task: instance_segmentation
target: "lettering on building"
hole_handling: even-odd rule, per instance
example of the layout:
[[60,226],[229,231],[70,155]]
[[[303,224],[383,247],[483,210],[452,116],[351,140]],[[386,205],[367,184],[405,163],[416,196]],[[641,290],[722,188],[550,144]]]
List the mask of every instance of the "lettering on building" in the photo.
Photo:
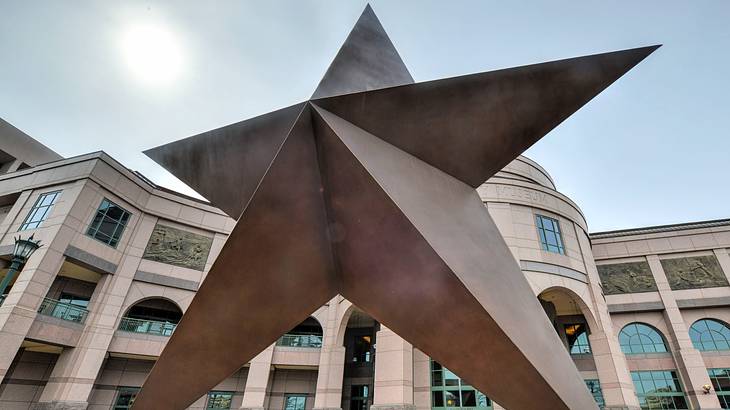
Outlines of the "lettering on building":
[[546,194],[542,192],[534,190],[519,187],[511,186],[503,186],[500,185],[496,186],[497,196],[502,198],[507,197],[535,203],[546,203],[547,201]]
[[149,260],[202,271],[203,270],[209,254],[212,243],[212,238],[168,226],[157,224],[155,227],[146,247],[143,258]]
[[647,261],[633,262],[602,265],[597,266],[605,295],[655,291],[658,289]]
[[714,255],[709,255],[705,256],[699,256],[669,259],[662,259],[661,264],[664,270],[670,285],[673,290],[728,286],[728,282],[719,263]]

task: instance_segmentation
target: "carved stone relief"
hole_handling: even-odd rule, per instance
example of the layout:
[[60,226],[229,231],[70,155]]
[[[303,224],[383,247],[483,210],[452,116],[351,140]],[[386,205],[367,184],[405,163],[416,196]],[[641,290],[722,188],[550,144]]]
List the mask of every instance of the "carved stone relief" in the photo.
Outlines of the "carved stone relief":
[[212,238],[164,225],[158,224],[155,227],[146,247],[143,257],[145,259],[187,268],[203,271],[212,243]]
[[603,265],[597,266],[603,289],[605,295],[656,291],[657,287],[648,264],[645,260],[640,262],[633,262]]
[[728,281],[719,263],[714,255],[709,255],[705,256],[699,256],[669,259],[662,259],[661,264],[664,270],[670,285],[673,290],[728,286]]

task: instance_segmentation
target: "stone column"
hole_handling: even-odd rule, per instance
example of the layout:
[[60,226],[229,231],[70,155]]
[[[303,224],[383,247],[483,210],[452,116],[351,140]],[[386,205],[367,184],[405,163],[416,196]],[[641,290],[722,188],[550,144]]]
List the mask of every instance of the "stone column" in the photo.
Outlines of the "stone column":
[[324,323],[323,334],[323,345],[321,349],[318,369],[318,373],[314,405],[314,410],[340,410],[342,399],[342,392],[345,358],[345,347],[337,343],[337,333],[339,326],[337,319],[338,305],[339,297],[335,297],[328,303],[327,310],[326,323]]
[[103,364],[109,346],[113,338],[124,301],[132,282],[143,253],[144,247],[158,218],[146,215],[132,228],[130,244],[125,249],[125,253],[114,275],[104,275],[97,285],[89,307],[89,313],[83,333],[76,347],[63,350],[39,399],[36,409],[86,409],[93,385]]
[[720,249],[713,249],[713,253],[714,253],[729,283],[730,281],[730,254],[726,248],[722,248]]
[[412,348],[413,366],[413,396],[414,404],[417,410],[430,410],[432,406],[431,381],[430,358],[424,353],[416,348]]
[[377,344],[376,349],[377,359],[375,363],[374,388],[374,396],[372,410],[415,410],[413,386],[413,346],[400,337],[391,330],[381,324],[381,328],[376,335]]
[[273,344],[251,360],[246,381],[242,403],[240,409],[251,410],[263,410],[265,406],[266,393],[271,374],[271,368],[274,346]]
[[584,231],[578,226],[574,224],[588,278],[588,283],[596,325],[590,331],[589,340],[607,410],[614,410],[639,409],[639,404],[634,389],[627,363],[619,344],[617,335],[613,328],[607,305],[600,286],[600,281],[588,238]]
[[663,314],[671,332],[668,336],[671,349],[686,394],[692,408],[711,409],[720,409],[720,403],[715,393],[705,394],[702,388],[704,384],[712,385],[701,353],[693,345],[689,336],[688,327],[685,323],[677,304],[665,273],[659,259],[658,255],[648,255],[647,260],[655,279],[660,296],[665,308]]
[[[0,307],[0,374],[0,381],[4,378],[10,366],[37,314],[37,310],[48,291],[65,258],[64,253],[78,226],[79,221],[66,217],[61,224],[57,222],[57,215],[66,215],[75,204],[80,193],[84,186],[84,181],[78,181],[63,187],[63,192],[54,207],[50,218],[45,221],[41,228],[34,231],[35,239],[40,239],[43,244],[24,265],[6,299]],[[31,191],[24,191],[4,219],[0,228],[4,232],[25,215],[21,213],[31,197]],[[29,234],[23,233],[24,238]]]

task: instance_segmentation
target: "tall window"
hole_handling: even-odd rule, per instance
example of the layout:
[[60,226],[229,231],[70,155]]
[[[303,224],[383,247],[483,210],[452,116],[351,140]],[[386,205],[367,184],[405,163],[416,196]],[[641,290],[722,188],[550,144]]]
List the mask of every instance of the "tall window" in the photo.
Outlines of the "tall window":
[[304,410],[306,406],[306,395],[298,395],[286,394],[285,397],[284,410]]
[[560,254],[565,254],[565,250],[563,244],[562,236],[559,223],[556,219],[551,218],[541,215],[536,215],[536,223],[541,245],[543,250]]
[[566,338],[567,338],[570,355],[585,354],[590,354],[591,350],[587,334],[586,325],[582,323],[578,324],[568,324],[564,326]]
[[468,408],[493,409],[492,404],[489,398],[469,385],[455,374],[435,361],[431,361],[431,380],[432,402],[432,409],[437,410],[441,410],[447,408]]
[[369,385],[351,385],[350,406],[350,410],[367,410],[369,407]]
[[631,372],[632,379],[640,406],[642,410],[667,409],[688,410],[687,402],[675,370],[669,370],[667,371],[637,371]]
[[372,340],[371,336],[367,335],[363,335],[359,336],[356,336],[354,340],[353,362],[366,363],[371,362],[372,356],[371,350],[372,346]]
[[88,235],[113,247],[116,247],[130,217],[130,213],[125,210],[114,203],[105,198],[102,202],[87,232]]
[[23,223],[20,227],[19,231],[38,228],[43,221],[47,219],[50,214],[52,208],[60,195],[61,191],[50,192],[41,194],[31,209]]
[[119,387],[113,410],[124,410],[131,409],[134,401],[139,390],[139,388],[131,387]]
[[726,409],[730,409],[730,369],[726,368],[719,368],[715,369],[708,369],[708,373],[710,377],[713,387],[717,395],[721,405],[721,408]]
[[725,324],[719,321],[711,319],[702,319],[697,321],[690,327],[689,332],[692,341],[695,348],[701,351],[711,351],[730,350],[730,328]]
[[599,380],[597,379],[586,379],[584,381],[590,393],[591,393],[599,408],[602,409],[605,407],[605,402],[600,385]]
[[231,405],[233,396],[232,392],[212,391],[208,393],[208,398],[207,402],[206,409],[231,409]]
[[663,338],[659,332],[653,328],[643,323],[634,322],[627,325],[623,328],[619,334],[619,340],[622,351],[626,354],[657,353],[667,352],[666,346]]

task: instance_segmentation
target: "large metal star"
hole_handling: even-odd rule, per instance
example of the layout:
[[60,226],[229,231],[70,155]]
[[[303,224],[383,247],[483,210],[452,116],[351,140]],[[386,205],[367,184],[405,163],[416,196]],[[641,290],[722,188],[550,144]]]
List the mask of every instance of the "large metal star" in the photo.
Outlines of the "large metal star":
[[184,409],[339,293],[508,409],[596,409],[596,405],[475,189],[658,47],[647,47],[414,84],[411,76],[372,10],[368,5],[309,101],[149,150],[147,154],[238,221],[226,243],[139,394],[134,409]]

